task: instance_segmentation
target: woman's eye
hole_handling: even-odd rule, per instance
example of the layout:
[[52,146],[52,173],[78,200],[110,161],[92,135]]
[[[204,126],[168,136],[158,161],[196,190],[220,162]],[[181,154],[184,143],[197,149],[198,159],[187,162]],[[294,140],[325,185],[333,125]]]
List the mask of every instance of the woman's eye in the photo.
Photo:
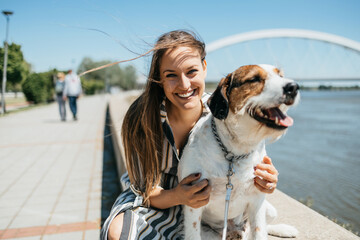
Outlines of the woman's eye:
[[197,72],[199,70],[195,69],[193,69],[189,71],[188,74],[192,74]]
[[176,75],[174,74],[167,74],[166,77],[169,78],[176,77]]

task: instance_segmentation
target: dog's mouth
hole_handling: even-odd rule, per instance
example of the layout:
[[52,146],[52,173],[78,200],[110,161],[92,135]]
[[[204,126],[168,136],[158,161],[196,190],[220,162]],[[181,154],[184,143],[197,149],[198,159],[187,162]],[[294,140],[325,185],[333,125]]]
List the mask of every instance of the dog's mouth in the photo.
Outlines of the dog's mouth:
[[250,110],[250,108],[248,111],[249,115],[255,119],[256,120],[262,123],[271,128],[282,130],[288,128],[288,127],[293,125],[293,120],[292,118],[288,116],[282,111],[281,111],[279,107],[275,107],[267,109],[257,107],[255,108]]

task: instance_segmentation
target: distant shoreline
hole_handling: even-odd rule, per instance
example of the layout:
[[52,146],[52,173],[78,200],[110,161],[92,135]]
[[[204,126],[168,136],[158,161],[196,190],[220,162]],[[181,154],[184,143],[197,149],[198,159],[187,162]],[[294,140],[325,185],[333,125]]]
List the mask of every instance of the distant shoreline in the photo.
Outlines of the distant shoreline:
[[[300,85],[300,90],[313,91],[325,91],[323,90],[329,91],[348,90],[360,90],[360,85],[346,86],[335,86],[324,84],[323,84],[316,86],[307,86],[302,84],[298,84]],[[206,82],[206,90],[210,92],[211,92],[216,89],[216,88],[218,84],[217,82]]]
[[329,91],[335,90],[333,91],[340,90],[360,90],[360,88],[359,86],[345,87],[329,86],[321,85],[317,87],[313,87],[301,86],[300,84],[300,89],[303,90],[316,91],[331,90]]

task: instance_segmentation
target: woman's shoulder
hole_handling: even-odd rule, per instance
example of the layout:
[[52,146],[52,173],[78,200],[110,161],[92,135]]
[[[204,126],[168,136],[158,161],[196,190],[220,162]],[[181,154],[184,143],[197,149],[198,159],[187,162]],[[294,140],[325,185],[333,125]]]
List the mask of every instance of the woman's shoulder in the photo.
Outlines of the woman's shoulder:
[[212,93],[204,92],[201,99],[202,99],[202,100],[205,104],[209,98],[210,98],[211,94]]
[[210,93],[206,92],[205,91],[201,97],[201,101],[203,102],[203,105],[206,111],[210,111],[209,107],[207,103],[207,102],[209,99],[211,95]]

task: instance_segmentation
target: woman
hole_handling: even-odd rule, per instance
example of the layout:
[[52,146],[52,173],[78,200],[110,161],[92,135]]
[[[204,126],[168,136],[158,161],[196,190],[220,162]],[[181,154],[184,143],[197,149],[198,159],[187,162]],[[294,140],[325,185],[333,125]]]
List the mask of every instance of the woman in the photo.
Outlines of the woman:
[[59,72],[57,75],[57,80],[55,84],[55,87],[56,97],[59,107],[59,111],[61,119],[61,121],[66,121],[66,112],[65,101],[63,98],[63,93],[65,86],[65,75],[63,72]]
[[[195,173],[187,177],[178,184],[177,173],[177,165],[190,131],[199,119],[208,113],[204,92],[207,69],[205,47],[204,43],[196,39],[194,35],[185,31],[173,31],[160,36],[154,48],[149,77],[145,90],[141,95],[130,107],[124,119],[122,131],[128,174],[121,180],[130,180],[127,185],[131,185],[117,199],[108,218],[104,224],[101,235],[101,239],[179,239],[181,228],[179,224],[182,218],[182,210],[181,205],[188,205],[195,208],[206,205],[209,201],[210,187],[205,179],[194,185],[190,183],[200,178],[200,174]],[[277,172],[269,158],[265,156],[263,164],[259,164],[254,172],[257,176],[254,180],[255,185],[263,192],[270,193],[274,191],[277,181]]]

